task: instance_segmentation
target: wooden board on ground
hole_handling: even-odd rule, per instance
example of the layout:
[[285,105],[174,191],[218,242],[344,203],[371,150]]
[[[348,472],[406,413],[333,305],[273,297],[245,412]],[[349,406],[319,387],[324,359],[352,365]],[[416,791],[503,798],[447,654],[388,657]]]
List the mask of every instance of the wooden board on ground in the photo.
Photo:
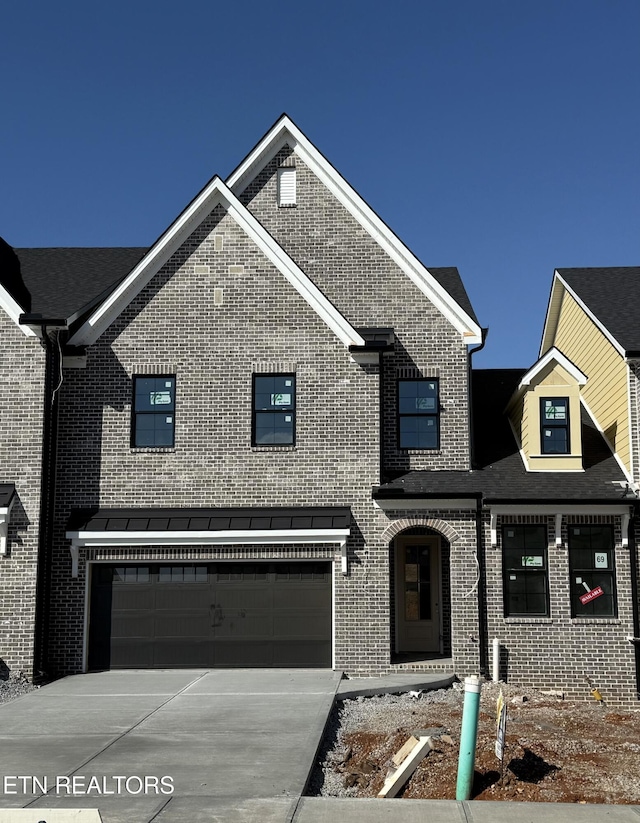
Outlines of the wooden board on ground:
[[[433,747],[433,741],[431,737],[421,737],[404,758],[397,768],[392,768],[387,775],[384,785],[378,795],[379,798],[392,798],[396,796],[409,778],[413,773],[422,759],[430,752]],[[396,756],[400,754],[410,741],[416,738],[410,738],[399,751]]]

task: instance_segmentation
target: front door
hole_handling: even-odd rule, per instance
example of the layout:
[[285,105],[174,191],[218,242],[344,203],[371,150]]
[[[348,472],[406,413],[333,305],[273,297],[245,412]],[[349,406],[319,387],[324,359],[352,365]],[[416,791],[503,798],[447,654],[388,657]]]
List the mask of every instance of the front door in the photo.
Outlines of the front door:
[[426,652],[437,653],[441,652],[440,634],[440,538],[435,535],[399,537],[396,540],[396,652]]

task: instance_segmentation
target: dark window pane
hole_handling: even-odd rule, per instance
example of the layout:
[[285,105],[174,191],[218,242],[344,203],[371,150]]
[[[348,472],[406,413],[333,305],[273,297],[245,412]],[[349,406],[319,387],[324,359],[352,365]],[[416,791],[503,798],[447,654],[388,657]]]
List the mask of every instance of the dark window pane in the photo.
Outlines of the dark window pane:
[[290,445],[294,443],[295,431],[295,375],[291,374],[281,375],[253,375],[253,444],[258,445]]
[[547,542],[547,531],[544,525],[528,525],[510,524],[504,526],[502,531],[503,553],[504,604],[505,616],[548,615]]

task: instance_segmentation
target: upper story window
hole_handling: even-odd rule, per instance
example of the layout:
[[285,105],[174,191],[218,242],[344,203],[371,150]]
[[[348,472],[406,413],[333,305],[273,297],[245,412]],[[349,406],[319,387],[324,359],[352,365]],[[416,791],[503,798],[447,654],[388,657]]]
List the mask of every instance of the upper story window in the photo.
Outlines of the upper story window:
[[570,450],[569,429],[569,397],[555,398],[547,398],[543,397],[540,401],[541,443],[541,454],[569,454]]
[[438,380],[430,379],[399,379],[398,384],[398,399],[399,445],[400,449],[439,449],[439,385]]
[[278,169],[278,205],[281,207],[292,206],[296,206],[296,167],[282,167]]
[[295,441],[295,374],[253,375],[253,406],[252,439],[253,445],[293,445]]
[[613,528],[609,525],[569,525],[568,530],[568,538],[571,596],[571,612],[573,617],[591,616],[598,617],[616,617],[614,550]]
[[522,525],[508,524],[503,526],[502,535],[504,591],[504,616],[549,616],[548,579],[547,546],[547,531],[545,525]]
[[174,447],[175,417],[175,400],[176,378],[172,375],[165,376],[134,376],[133,381],[134,396],[133,400],[132,447]]

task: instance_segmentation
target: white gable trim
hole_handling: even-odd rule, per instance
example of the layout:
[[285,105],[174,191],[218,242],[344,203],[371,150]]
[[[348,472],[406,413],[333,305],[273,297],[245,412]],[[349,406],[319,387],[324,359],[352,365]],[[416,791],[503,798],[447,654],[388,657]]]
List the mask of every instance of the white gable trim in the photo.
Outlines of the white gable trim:
[[19,316],[24,313],[24,310],[9,293],[4,286],[0,286],[0,306],[6,313],[9,317],[27,337],[34,337],[38,335],[29,327],[19,324]]
[[284,145],[289,145],[293,150],[356,220],[396,263],[464,338],[467,344],[478,344],[482,342],[481,328],[456,302],[421,263],[345,180],[289,118],[284,116],[274,126],[227,180],[227,185],[239,196],[258,173]]
[[582,387],[587,381],[587,376],[560,351],[556,348],[552,346],[532,367],[522,378],[518,387],[518,391],[530,385],[537,375],[553,361],[554,361],[564,368],[576,381]]
[[554,278],[543,334],[541,348],[541,354],[545,348],[555,337],[559,313],[560,305],[559,303],[553,312],[551,308],[553,300],[556,296],[555,292],[557,288],[561,287],[569,293],[583,311],[593,322],[619,353],[624,357],[626,356],[626,351],[609,331],[587,306],[578,295],[566,282],[556,269],[554,273]]
[[365,345],[365,341],[286,253],[276,241],[241,203],[220,178],[215,177],[159,239],[145,256],[105,301],[101,303],[69,341],[70,346],[84,346],[92,344],[109,326],[148,283],[178,248],[219,203],[223,205],[231,216],[343,343],[346,347]]

